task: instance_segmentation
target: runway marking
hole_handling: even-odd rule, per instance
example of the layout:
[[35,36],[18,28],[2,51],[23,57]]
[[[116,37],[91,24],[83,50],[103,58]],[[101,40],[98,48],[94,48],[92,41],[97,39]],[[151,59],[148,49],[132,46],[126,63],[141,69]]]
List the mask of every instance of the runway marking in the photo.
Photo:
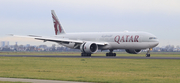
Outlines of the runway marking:
[[26,82],[39,83],[91,83],[89,82],[76,82],[66,81],[62,81],[50,80],[46,80],[32,79],[27,79],[13,78],[4,78],[0,77],[0,81],[4,81],[17,82]]
[[113,57],[109,56],[108,57],[104,56],[93,56],[89,57],[75,56],[68,56],[70,55],[66,56],[56,56],[52,55],[54,56],[50,55],[0,55],[0,57],[49,57],[64,58],[104,58],[119,59],[180,59],[180,57],[147,57],[143,56],[145,57],[135,56],[115,56],[117,57],[111,56]]

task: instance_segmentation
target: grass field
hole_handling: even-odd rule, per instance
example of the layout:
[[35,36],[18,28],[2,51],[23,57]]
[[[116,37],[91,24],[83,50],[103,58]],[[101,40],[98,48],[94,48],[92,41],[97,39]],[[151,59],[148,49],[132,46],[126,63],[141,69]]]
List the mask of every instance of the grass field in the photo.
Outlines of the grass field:
[[[22,78],[43,79],[55,80],[74,81],[94,82],[105,83],[179,83],[180,81],[180,60],[170,60],[162,59],[164,60],[152,59],[106,59],[84,58],[50,58],[24,57],[0,57],[0,77]],[[158,54],[154,54],[154,56],[175,56],[179,58],[180,54],[161,54],[156,53]],[[124,56],[128,56],[128,53],[127,55]]]

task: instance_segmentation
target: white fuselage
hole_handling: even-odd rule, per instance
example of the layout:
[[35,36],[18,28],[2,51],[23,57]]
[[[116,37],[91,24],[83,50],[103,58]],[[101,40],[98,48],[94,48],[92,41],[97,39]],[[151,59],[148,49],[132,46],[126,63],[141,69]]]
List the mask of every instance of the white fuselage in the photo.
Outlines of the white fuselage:
[[[94,32],[92,33],[68,33],[55,36],[57,38],[62,38],[66,39],[77,40],[92,42],[92,43],[97,42],[106,42],[107,45],[103,46],[99,46],[98,49],[104,50],[109,49],[141,49],[152,48],[158,45],[159,43],[158,39],[153,35],[149,33],[145,32]],[[71,43],[67,44],[59,43],[62,45],[72,48],[74,48],[74,44],[76,43]]]

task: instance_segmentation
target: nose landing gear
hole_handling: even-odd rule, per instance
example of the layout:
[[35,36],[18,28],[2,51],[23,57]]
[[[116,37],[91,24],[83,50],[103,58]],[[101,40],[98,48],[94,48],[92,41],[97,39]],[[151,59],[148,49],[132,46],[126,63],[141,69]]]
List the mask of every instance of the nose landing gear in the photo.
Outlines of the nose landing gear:
[[150,51],[153,49],[151,48],[150,47],[146,54],[146,57],[150,57]]

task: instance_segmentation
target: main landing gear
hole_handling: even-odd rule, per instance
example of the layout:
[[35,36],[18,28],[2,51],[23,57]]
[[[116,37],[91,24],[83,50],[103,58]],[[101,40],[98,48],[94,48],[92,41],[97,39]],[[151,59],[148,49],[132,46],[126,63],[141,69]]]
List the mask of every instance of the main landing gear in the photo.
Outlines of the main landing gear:
[[91,56],[91,53],[81,53],[81,56]]
[[146,54],[146,57],[150,57],[150,51],[153,49],[151,48],[150,47]]
[[113,53],[113,48],[112,50],[111,48],[109,53],[106,53],[106,56],[116,56],[116,53]]

